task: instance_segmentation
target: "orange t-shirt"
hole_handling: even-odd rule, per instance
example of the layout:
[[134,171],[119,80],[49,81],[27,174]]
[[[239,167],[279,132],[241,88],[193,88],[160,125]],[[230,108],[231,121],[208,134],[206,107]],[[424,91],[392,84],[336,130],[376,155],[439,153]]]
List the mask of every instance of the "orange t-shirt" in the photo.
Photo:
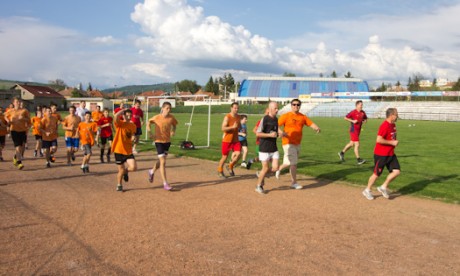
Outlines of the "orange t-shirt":
[[40,130],[41,124],[41,122],[42,118],[36,117],[37,116],[31,118],[32,130],[32,135],[34,135],[41,136],[42,134]]
[[7,126],[7,120],[6,122],[4,114],[0,114],[0,120],[3,124],[4,125],[3,127],[0,123],[0,136],[4,136],[8,133]]
[[103,112],[99,111],[95,110],[97,111],[93,111],[91,114],[93,122],[97,122],[102,118],[103,114]]
[[238,136],[238,129],[240,128],[241,122],[240,124],[241,119],[239,115],[236,115],[236,117],[233,117],[230,113],[226,115],[227,119],[227,126],[231,126],[236,122],[238,125],[236,129],[233,129],[229,131],[225,131],[223,137],[223,142],[232,143],[238,142],[239,141]]
[[73,116],[69,115],[65,117],[63,123],[61,124],[65,127],[72,127],[72,130],[65,130],[65,137],[75,138],[79,138],[77,136],[77,131],[79,124],[81,121],[80,117],[76,115]]
[[177,126],[178,122],[174,116],[170,114],[166,117],[165,117],[160,114],[153,117],[149,120],[150,123],[154,123],[155,125],[155,142],[162,143],[166,143],[170,142],[172,125],[173,126]]
[[132,155],[132,138],[136,132],[137,128],[133,122],[120,121],[119,119],[114,122],[116,131],[112,145],[112,152],[119,154],[128,155]]
[[278,126],[284,126],[284,131],[287,135],[282,138],[282,145],[290,144],[297,145],[301,144],[302,136],[302,129],[304,125],[309,126],[314,123],[305,115],[300,113],[289,112],[282,115],[278,120]]
[[83,145],[87,145],[88,144],[92,146],[93,146],[95,141],[94,139],[94,135],[97,131],[97,124],[94,122],[88,122],[90,123],[84,122],[80,122],[78,126],[78,131],[80,139],[80,143]]
[[51,115],[57,118],[58,122],[61,122],[62,120],[62,118],[60,114],[56,112],[57,113],[51,113]]
[[27,132],[29,128],[30,124],[30,117],[29,112],[25,109],[9,109],[5,114],[5,116],[10,123],[10,131],[25,132]]
[[[42,140],[47,141],[51,141],[56,140],[58,136],[57,132],[58,126],[58,120],[57,118],[53,116],[48,116],[50,117],[45,117],[41,119],[41,129],[45,131],[41,132]],[[47,135],[46,136],[46,132],[48,132],[51,134]]]

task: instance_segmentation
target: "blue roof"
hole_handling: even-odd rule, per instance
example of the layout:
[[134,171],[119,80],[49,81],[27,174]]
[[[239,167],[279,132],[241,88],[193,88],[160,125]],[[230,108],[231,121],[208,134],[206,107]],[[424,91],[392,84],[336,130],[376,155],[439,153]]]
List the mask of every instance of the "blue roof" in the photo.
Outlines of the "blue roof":
[[301,95],[308,95],[312,93],[351,92],[369,92],[368,83],[360,79],[352,78],[295,78],[290,77],[286,78],[272,78],[274,77],[258,78],[253,78],[248,78],[242,82],[238,92],[238,97],[258,97],[281,98],[297,98]]

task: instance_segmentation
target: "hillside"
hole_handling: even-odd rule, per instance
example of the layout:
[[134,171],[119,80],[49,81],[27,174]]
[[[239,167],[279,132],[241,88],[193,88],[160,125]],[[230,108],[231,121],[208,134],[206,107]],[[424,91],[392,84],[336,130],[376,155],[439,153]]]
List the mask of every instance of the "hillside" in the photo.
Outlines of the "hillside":
[[13,80],[4,80],[0,79],[0,89],[5,89],[5,90],[9,89],[15,85],[16,84],[22,84],[27,83],[28,85],[32,85],[47,86],[52,88],[56,91],[59,91],[65,88],[62,86],[45,83],[34,82],[30,82]]
[[160,83],[162,84],[144,85],[133,85],[114,88],[113,88],[102,90],[103,93],[111,93],[115,91],[121,91],[125,93],[126,94],[136,94],[141,93],[147,91],[161,90],[166,92],[170,92],[174,91],[174,83]]

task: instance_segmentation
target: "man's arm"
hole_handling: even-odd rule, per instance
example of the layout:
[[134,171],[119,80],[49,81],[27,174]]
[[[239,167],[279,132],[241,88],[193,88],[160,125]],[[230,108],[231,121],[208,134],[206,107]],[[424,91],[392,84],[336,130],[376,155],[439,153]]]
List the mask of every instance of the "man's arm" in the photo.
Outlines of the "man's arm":
[[320,129],[315,123],[313,123],[310,125],[310,129],[311,127],[316,133],[320,133],[321,130]]
[[399,143],[399,141],[397,140],[387,140],[382,137],[383,136],[378,135],[376,141],[378,143],[384,145],[390,145],[396,147]]

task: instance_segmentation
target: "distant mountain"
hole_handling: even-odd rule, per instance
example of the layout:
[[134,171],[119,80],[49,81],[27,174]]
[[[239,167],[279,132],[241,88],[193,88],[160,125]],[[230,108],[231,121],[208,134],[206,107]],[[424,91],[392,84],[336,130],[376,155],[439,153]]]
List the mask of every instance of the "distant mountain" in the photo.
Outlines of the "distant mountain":
[[0,79],[0,89],[9,89],[15,85],[18,84],[38,85],[39,86],[47,86],[52,88],[56,91],[59,91],[64,89],[65,87],[58,85],[46,83],[32,82],[21,81],[11,80],[4,80]]
[[120,87],[105,89],[101,91],[104,93],[111,93],[117,91],[122,91],[126,95],[134,94],[138,94],[143,92],[150,91],[161,90],[167,92],[173,92],[175,88],[173,87],[175,87],[174,83],[160,83],[162,84],[144,85],[133,85]]

